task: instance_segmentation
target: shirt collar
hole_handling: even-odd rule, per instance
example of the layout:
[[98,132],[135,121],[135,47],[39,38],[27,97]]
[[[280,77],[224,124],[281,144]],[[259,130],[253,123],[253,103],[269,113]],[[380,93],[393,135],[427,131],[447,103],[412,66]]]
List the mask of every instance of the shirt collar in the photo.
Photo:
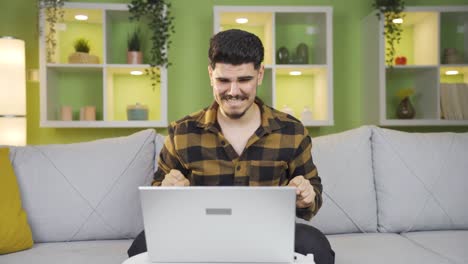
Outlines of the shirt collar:
[[[261,129],[269,134],[273,131],[280,129],[284,125],[279,121],[278,117],[272,108],[266,105],[260,98],[256,97],[254,102],[258,105],[261,112]],[[215,100],[209,107],[204,110],[197,120],[197,126],[208,130],[214,132],[220,131],[219,125],[217,121],[217,111],[219,106]]]

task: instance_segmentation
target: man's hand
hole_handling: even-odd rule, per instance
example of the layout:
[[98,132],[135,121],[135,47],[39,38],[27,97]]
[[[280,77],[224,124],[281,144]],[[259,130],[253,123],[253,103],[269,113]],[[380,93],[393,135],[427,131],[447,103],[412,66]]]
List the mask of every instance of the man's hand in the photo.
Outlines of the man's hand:
[[296,207],[299,208],[306,208],[312,206],[315,200],[316,193],[315,192],[312,185],[310,184],[309,180],[305,179],[302,175],[294,177],[289,183],[288,186],[292,186],[296,187]]
[[161,186],[189,186],[190,184],[189,180],[178,170],[176,170],[172,169],[168,174],[166,174],[164,179],[161,184]]

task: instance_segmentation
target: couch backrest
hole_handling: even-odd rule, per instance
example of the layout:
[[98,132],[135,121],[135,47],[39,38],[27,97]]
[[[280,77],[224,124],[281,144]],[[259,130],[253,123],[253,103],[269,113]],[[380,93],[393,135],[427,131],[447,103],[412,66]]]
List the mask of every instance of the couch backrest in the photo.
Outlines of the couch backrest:
[[[371,126],[365,126],[359,128],[336,134],[319,137],[312,139],[313,146],[312,150],[313,158],[324,186],[323,205],[318,214],[309,222],[300,219],[296,221],[313,225],[327,234],[362,232],[377,232],[377,217],[376,200],[372,166],[371,141]],[[157,134],[157,146],[162,146],[165,138]]]
[[155,152],[155,131],[148,129],[126,137],[113,138],[75,144],[13,147],[10,155],[18,180],[21,192],[23,204],[36,242],[134,238],[143,228],[139,198],[138,186],[147,185],[151,182],[154,170]]
[[[408,133],[366,126],[335,134],[313,138],[312,154],[324,187],[324,203],[318,214],[308,223],[328,234],[364,232],[401,232],[440,229],[468,229],[468,212],[465,208],[468,197],[468,133]],[[10,155],[20,187],[24,207],[36,242],[134,238],[143,228],[139,198],[137,187],[150,184],[156,167],[155,162],[164,142],[164,137],[149,129],[125,137],[105,139],[76,144],[12,147]]]
[[372,145],[378,208],[379,232],[404,232],[424,230],[457,229],[468,229],[468,211],[467,207],[468,195],[468,133],[409,133],[379,128],[373,128]]
[[326,234],[362,232],[376,232],[377,228],[377,215],[376,200],[372,167],[371,140],[371,127],[366,126],[340,133],[314,138],[312,140],[313,147],[312,148],[313,160],[317,167],[319,176],[321,177],[324,190],[323,193],[323,204],[317,215],[309,223],[318,228]]

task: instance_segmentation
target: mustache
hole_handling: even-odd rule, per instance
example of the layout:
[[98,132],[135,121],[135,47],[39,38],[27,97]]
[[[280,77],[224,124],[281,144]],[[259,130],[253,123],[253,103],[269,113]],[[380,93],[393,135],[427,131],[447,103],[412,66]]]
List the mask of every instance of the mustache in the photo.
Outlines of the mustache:
[[233,100],[231,99],[240,100],[247,100],[248,98],[248,96],[238,95],[234,96],[230,95],[224,95],[220,97],[222,98],[220,99],[225,100]]

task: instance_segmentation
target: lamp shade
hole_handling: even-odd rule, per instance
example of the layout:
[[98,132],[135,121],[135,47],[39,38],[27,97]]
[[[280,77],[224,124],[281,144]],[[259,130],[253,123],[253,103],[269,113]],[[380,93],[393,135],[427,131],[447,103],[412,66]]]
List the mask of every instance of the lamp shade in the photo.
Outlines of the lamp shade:
[[0,37],[0,145],[26,145],[26,81],[25,58],[25,46],[24,41],[10,37]]
[[21,146],[26,145],[26,117],[17,117],[13,118],[7,117],[0,117],[0,145],[8,145]]
[[0,40],[0,116],[13,115],[17,115],[22,116],[26,115],[26,82],[25,59],[25,46],[24,41],[8,37],[2,37]]

